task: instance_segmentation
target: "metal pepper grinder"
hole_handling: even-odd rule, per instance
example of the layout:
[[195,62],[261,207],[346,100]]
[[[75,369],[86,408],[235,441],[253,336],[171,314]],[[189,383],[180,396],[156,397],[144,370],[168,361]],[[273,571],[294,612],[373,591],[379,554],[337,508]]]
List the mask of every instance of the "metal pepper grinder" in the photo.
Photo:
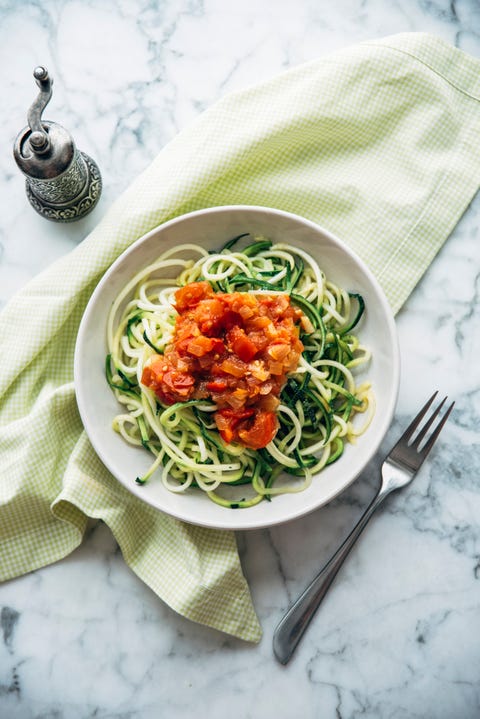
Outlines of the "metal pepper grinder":
[[76,220],[84,216],[94,208],[100,196],[102,188],[101,174],[95,162],[87,155],[77,149],[71,135],[59,124],[48,121],[42,121],[42,114],[52,95],[52,81],[46,68],[40,66],[35,68],[33,74],[40,92],[28,112],[28,126],[21,130],[14,143],[14,156],[18,166],[26,178],[26,193],[31,204],[38,213],[49,220],[60,222],[68,222]]

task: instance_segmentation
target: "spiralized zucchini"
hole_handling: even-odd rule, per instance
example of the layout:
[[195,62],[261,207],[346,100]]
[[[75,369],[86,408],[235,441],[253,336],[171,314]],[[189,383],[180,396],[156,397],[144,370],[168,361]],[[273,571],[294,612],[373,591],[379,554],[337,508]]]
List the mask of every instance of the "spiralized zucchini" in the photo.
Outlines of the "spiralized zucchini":
[[[166,251],[152,264],[139,272],[125,287],[114,303],[108,316],[106,372],[107,380],[124,410],[113,419],[113,428],[130,444],[144,447],[155,456],[149,471],[135,480],[141,485],[157,473],[169,491],[182,492],[194,487],[205,491],[210,499],[228,508],[250,507],[274,495],[305,490],[319,471],[341,457],[346,442],[354,442],[368,427],[374,412],[374,396],[369,382],[355,383],[355,372],[370,360],[370,353],[353,332],[364,311],[363,298],[331,283],[310,255],[292,246],[247,234],[233,239],[218,252],[210,253],[198,245],[185,244]],[[208,280],[216,292],[286,293],[307,318],[300,338],[305,346],[297,370],[289,375],[281,394],[278,412],[279,428],[274,439],[263,449],[256,450],[223,442],[212,416],[217,407],[211,400],[192,400],[164,407],[153,391],[141,384],[143,366],[152,355],[163,353],[174,334],[176,312],[173,306],[175,292],[181,285]],[[365,415],[359,424],[353,421],[358,413]]]

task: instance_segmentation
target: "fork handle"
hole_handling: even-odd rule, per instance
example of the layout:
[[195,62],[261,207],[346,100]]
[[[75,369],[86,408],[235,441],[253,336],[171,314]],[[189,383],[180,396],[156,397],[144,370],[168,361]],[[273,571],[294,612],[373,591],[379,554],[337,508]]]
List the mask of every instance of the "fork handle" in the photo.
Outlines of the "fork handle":
[[274,654],[280,663],[286,664],[291,657],[319,606],[346,558],[374,512],[386,496],[383,492],[379,491],[375,496],[346,539],[297,600],[290,608],[279,623],[274,633],[273,642]]

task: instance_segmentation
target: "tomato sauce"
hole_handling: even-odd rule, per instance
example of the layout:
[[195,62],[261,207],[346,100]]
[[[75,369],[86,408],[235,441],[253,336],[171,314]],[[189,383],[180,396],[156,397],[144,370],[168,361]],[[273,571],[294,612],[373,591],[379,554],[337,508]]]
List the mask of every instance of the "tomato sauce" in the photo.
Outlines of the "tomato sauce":
[[175,306],[178,313],[172,342],[167,346],[164,355],[153,356],[145,365],[142,376],[142,383],[154,390],[161,402],[168,405],[192,399],[212,399],[218,408],[214,415],[217,428],[226,443],[234,442],[255,449],[265,447],[275,436],[278,426],[276,414],[280,394],[288,373],[296,370],[304,346],[299,338],[299,327],[304,313],[290,304],[290,298],[285,294],[215,293],[210,283],[203,281],[188,284],[175,292]]

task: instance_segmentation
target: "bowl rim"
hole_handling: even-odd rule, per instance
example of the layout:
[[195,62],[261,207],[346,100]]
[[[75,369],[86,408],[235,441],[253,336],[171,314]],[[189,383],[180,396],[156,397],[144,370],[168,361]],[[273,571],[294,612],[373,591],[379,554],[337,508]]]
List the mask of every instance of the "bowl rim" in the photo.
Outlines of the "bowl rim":
[[[313,512],[328,504],[348,488],[359,477],[376,454],[391,424],[398,398],[400,379],[400,353],[398,333],[392,309],[378,280],[363,260],[340,238],[319,224],[300,215],[279,209],[261,205],[238,204],[214,206],[191,211],[161,223],[137,239],[118,256],[103,274],[94,289],[85,308],[79,325],[74,354],[74,385],[77,404],[81,420],[88,438],[98,458],[115,479],[135,497],[145,502],[147,506],[182,521],[199,526],[233,531],[265,528],[296,520]],[[211,521],[203,520],[188,513],[159,507],[148,498],[135,491],[138,487],[134,483],[128,484],[117,476],[97,437],[89,431],[87,399],[80,390],[81,367],[83,359],[81,355],[85,334],[98,297],[111,277],[116,271],[140,245],[149,241],[153,236],[187,220],[204,215],[230,213],[234,212],[267,213],[290,219],[301,224],[315,232],[320,232],[330,242],[353,260],[372,286],[382,306],[382,311],[390,334],[392,359],[391,376],[392,390],[387,404],[383,411],[382,421],[376,437],[371,443],[370,451],[362,466],[352,474],[348,482],[330,493],[319,503],[302,508],[285,518],[278,518],[248,521],[248,508],[228,515],[230,521]]]

